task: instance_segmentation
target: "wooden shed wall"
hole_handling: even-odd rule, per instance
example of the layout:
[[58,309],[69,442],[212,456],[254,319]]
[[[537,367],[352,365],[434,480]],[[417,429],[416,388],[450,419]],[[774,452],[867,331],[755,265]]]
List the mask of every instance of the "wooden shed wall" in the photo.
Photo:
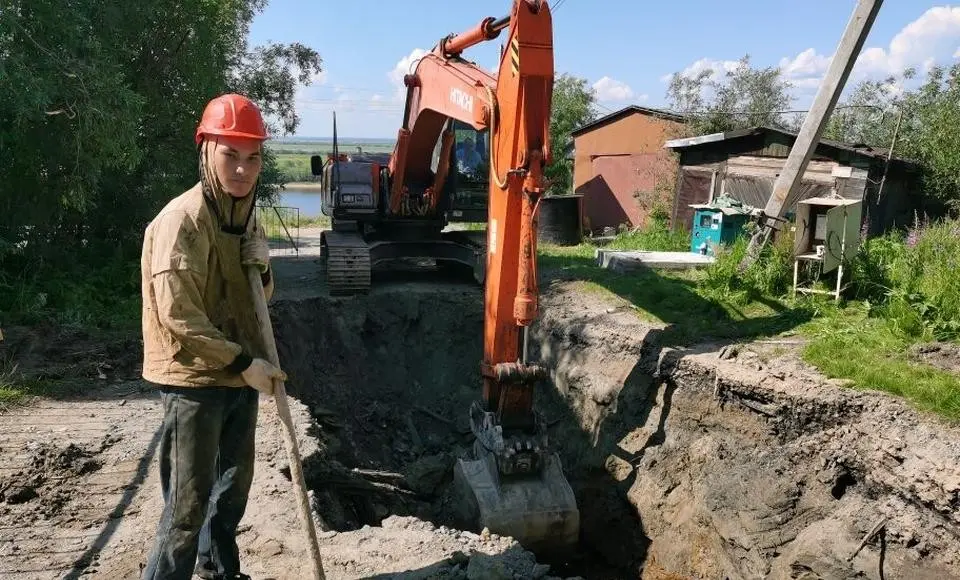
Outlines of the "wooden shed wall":
[[[715,197],[726,195],[751,206],[761,208],[765,207],[772,193],[774,184],[785,163],[785,158],[746,154],[736,154],[717,161],[715,154],[711,156],[702,155],[695,157],[701,163],[689,165],[686,154],[681,157],[681,178],[678,183],[673,215],[675,227],[690,228],[693,212],[688,206],[692,204],[707,203]],[[801,180],[801,188],[786,202],[786,211],[791,212],[798,201],[812,197],[836,194],[852,199],[863,199],[869,171],[865,168],[845,167],[833,160],[811,160]],[[771,147],[743,148],[751,153],[770,151],[781,145],[775,144]],[[709,176],[712,186],[705,190],[703,186],[703,175]],[[838,169],[849,176],[834,176],[834,171]],[[698,174],[702,177],[685,177]]]

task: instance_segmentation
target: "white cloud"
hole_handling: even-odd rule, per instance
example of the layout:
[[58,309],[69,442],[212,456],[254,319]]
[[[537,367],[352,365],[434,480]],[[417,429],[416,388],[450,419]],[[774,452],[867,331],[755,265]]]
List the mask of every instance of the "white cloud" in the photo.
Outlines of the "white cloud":
[[[902,73],[905,68],[916,67],[920,73],[926,72],[935,64],[951,58],[960,58],[960,7],[939,6],[931,8],[901,29],[886,47],[864,47],[847,83],[848,87],[863,79],[877,79]],[[802,104],[815,93],[831,63],[833,56],[818,53],[814,48],[809,48],[794,56],[781,58],[778,64],[786,80],[790,81]],[[692,77],[709,68],[714,70],[713,78],[717,78],[717,71],[727,71],[736,69],[737,61],[702,58],[681,71],[684,76]],[[672,75],[664,75],[660,80],[667,83]]]
[[955,55],[957,44],[960,39],[960,7],[937,6],[929,9],[916,20],[908,24],[892,39],[887,48],[871,48],[864,51],[858,60],[857,67],[862,74],[883,75],[898,74],[908,67],[923,67],[931,61],[941,60],[949,55]]
[[395,92],[393,96],[394,100],[404,100],[406,93],[406,88],[403,83],[403,79],[405,75],[414,73],[417,61],[423,57],[429,51],[419,48],[415,48],[406,56],[400,59],[392,70],[387,73],[388,78],[395,88]]
[[824,73],[829,66],[832,58],[817,54],[813,47],[803,51],[792,59],[786,58],[782,58],[779,63],[779,66],[785,75],[792,78],[800,78],[819,75]]
[[593,84],[592,87],[596,92],[596,96],[599,101],[623,101],[628,100],[634,97],[634,92],[626,83],[604,76]]
[[[718,80],[727,72],[731,72],[735,70],[739,67],[739,61],[735,60],[716,60],[708,58],[701,58],[684,69],[680,72],[681,76],[692,78],[708,70],[712,71],[709,78],[713,80]],[[662,76],[660,81],[668,82],[672,76],[672,74]]]
[[[899,31],[886,47],[869,47],[862,49],[850,78],[855,82],[867,78],[879,78],[902,73],[905,68],[915,67],[923,74],[939,61],[960,57],[960,48],[956,48],[960,37],[960,7],[933,7]],[[786,77],[799,88],[817,88],[833,58],[818,54],[811,47],[792,59],[781,58],[780,65]]]

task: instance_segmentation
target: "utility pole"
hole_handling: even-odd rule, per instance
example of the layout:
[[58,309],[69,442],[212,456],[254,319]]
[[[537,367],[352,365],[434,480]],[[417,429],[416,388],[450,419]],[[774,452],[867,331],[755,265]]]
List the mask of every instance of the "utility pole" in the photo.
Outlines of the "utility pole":
[[782,222],[783,214],[792,193],[799,184],[843,89],[884,0],[858,0],[857,4],[842,37],[822,83],[806,116],[783,169],[774,183],[773,190],[759,221],[760,227],[751,239],[746,256],[740,266],[741,272],[754,261],[778,224]]

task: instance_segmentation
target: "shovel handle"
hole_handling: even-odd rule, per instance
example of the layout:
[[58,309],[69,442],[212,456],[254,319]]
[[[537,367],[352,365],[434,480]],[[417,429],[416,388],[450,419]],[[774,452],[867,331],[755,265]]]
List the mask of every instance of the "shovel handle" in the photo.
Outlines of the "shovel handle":
[[[311,513],[296,434],[286,394],[284,381],[277,379],[274,383],[274,398],[283,428],[284,439],[291,471],[291,478],[297,498],[301,523],[307,534],[313,571],[315,580],[325,580],[316,531]],[[269,362],[279,368],[279,358],[260,273],[255,267],[246,267],[247,277],[253,294],[256,315],[260,328]]]

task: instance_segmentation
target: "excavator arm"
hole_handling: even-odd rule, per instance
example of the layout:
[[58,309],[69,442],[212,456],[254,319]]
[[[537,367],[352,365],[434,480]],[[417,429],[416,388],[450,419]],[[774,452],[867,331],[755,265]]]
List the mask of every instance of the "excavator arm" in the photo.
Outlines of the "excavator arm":
[[[579,514],[573,493],[562,472],[558,455],[549,449],[545,426],[534,406],[534,387],[548,375],[544,368],[527,362],[527,330],[539,313],[536,264],[537,210],[544,188],[543,170],[550,161],[549,125],[554,75],[551,12],[546,0],[513,0],[510,16],[499,19],[488,18],[466,33],[443,39],[417,70],[445,72],[447,78],[461,81],[436,90],[419,90],[408,99],[406,135],[402,129],[396,151],[418,156],[407,160],[407,168],[419,172],[427,145],[436,142],[438,130],[425,111],[437,111],[471,123],[474,127],[490,129],[490,153],[483,358],[480,365],[483,378],[482,400],[470,409],[471,428],[476,438],[472,457],[459,460],[454,478],[482,528],[514,537],[530,549],[550,551],[566,549],[578,540]],[[495,81],[474,65],[464,66],[457,55],[470,46],[494,38],[503,30],[508,30]],[[425,119],[427,128],[421,143],[418,130]]]
[[549,161],[549,125],[554,71],[553,64],[552,29],[548,4],[544,2],[516,1],[514,5],[506,51],[501,59],[496,94],[492,136],[488,222],[487,277],[485,300],[484,359],[482,365],[484,380],[484,401],[488,411],[498,411],[504,427],[528,430],[533,426],[531,385],[542,377],[542,370],[526,364],[524,337],[527,329],[537,316],[538,305],[536,271],[536,217],[539,200],[543,193],[543,169]]

